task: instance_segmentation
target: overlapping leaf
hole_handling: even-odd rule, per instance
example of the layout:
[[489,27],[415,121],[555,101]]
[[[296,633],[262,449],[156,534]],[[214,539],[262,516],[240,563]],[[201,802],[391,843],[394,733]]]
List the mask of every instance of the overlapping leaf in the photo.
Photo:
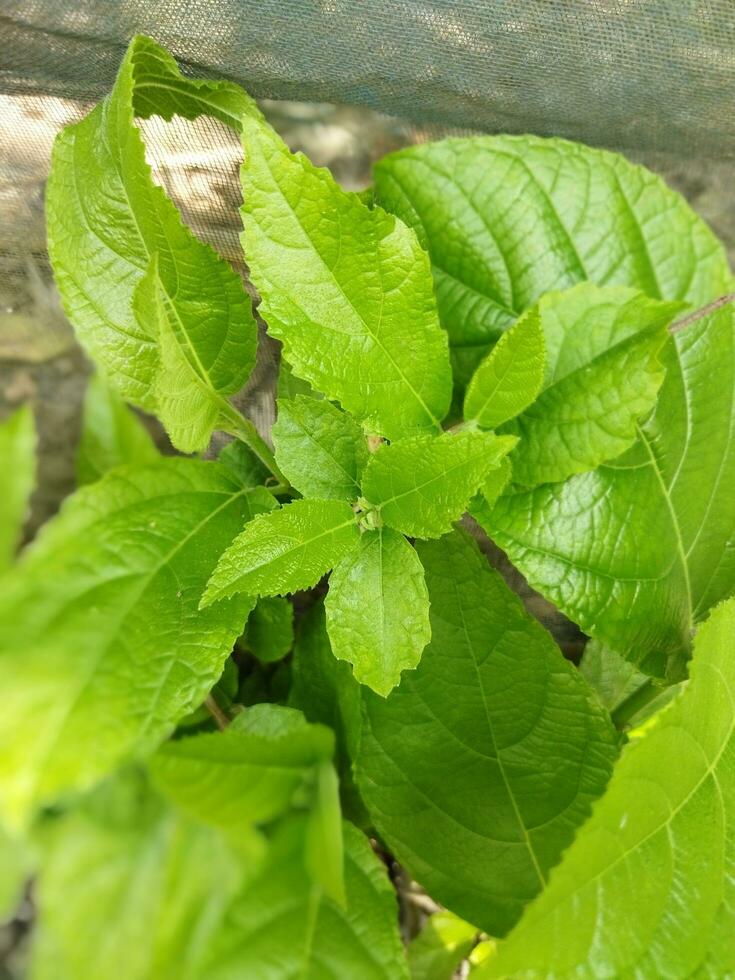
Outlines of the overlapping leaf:
[[293,370],[365,423],[368,429],[393,439],[422,430],[437,429],[449,406],[451,383],[446,337],[439,325],[428,260],[410,229],[380,208],[368,209],[355,194],[344,193],[327,171],[318,169],[302,156],[292,156],[275,132],[253,117],[244,117],[242,131],[245,155],[243,170],[243,246],[252,276],[262,298],[260,310],[272,334],[282,341]]
[[410,537],[438,537],[450,529],[453,521],[459,519],[487,475],[515,445],[514,437],[500,437],[477,430],[466,430],[455,433],[446,432],[437,437],[419,436],[381,447],[370,459],[364,474],[362,486],[364,496],[370,504],[379,509],[382,522]]
[[294,637],[293,616],[293,607],[287,599],[279,597],[267,597],[259,599],[249,617],[246,632],[247,647],[263,664],[279,660],[291,650]]
[[649,673],[681,680],[690,645],[691,627],[716,603],[735,589],[735,498],[731,490],[735,476],[735,445],[729,435],[735,427],[735,328],[732,313],[726,308],[688,327],[667,356],[667,377],[655,413],[639,429],[639,442],[624,456],[592,473],[580,475],[557,487],[542,487],[500,499],[488,524],[490,532],[531,583],[585,629]]
[[425,568],[431,606],[432,639],[417,669],[405,674],[398,689],[384,699],[364,690],[362,730],[356,764],[359,788],[377,827],[397,857],[438,902],[494,935],[504,934],[519,918],[527,901],[544,887],[547,875],[603,790],[617,752],[617,737],[607,716],[574,667],[566,661],[542,628],[531,619],[467,535],[456,531],[439,541],[419,544],[418,551]]
[[387,527],[365,532],[362,536],[359,550],[343,559],[332,573],[326,603],[327,625],[333,655],[352,664],[355,678],[384,696],[399,682],[402,671],[416,666],[431,635],[429,620],[429,602],[421,563],[415,551],[402,535]]
[[249,524],[222,555],[208,585],[202,604],[206,606],[239,592],[248,592],[254,595],[282,595],[314,586],[320,578],[359,544],[359,533],[353,511],[346,502],[335,500],[301,499],[269,514],[264,514]]
[[132,41],[111,94],[81,122],[64,130],[56,142],[47,193],[49,253],[65,309],[82,343],[103,367],[111,382],[129,401],[160,414],[175,443],[185,451],[202,448],[221,413],[231,414],[225,397],[241,388],[255,361],[256,330],[249,299],[237,274],[208,246],[198,241],[183,225],[173,204],[153,181],[134,116],[157,114],[169,118],[174,111],[192,118],[203,112],[232,119],[230,112],[258,114],[252,102],[234,85],[185,80],[172,58],[146,37]]
[[549,881],[548,888],[528,910],[499,953],[478,976],[569,977],[727,977],[735,970],[735,881],[732,874],[735,847],[735,600],[719,606],[697,634],[690,684],[644,737],[625,748],[606,793]]
[[206,980],[227,980],[234,977],[267,977],[276,980],[298,977],[307,980],[322,980],[326,977],[344,977],[353,980],[408,980],[407,967],[397,928],[397,903],[384,866],[372,851],[368,839],[349,823],[343,824],[345,859],[346,908],[324,897],[312,885],[299,858],[304,846],[304,827],[297,822],[284,826],[275,838],[264,865],[229,908],[221,930],[211,943],[203,974]]
[[201,594],[218,558],[245,521],[273,504],[267,491],[244,489],[217,464],[170,458],[147,467],[118,470],[72,496],[4,583],[0,603],[0,656],[7,703],[0,717],[0,734],[4,747],[0,764],[0,808],[8,820],[21,821],[34,806],[97,779],[132,754],[154,747],[179,719],[198,705],[215,682],[254,601],[245,595],[203,612],[198,609]]
[[513,459],[513,479],[524,486],[561,481],[572,475],[594,469],[601,463],[617,457],[637,440],[636,421],[651,412],[665,373],[658,357],[668,335],[665,328],[682,304],[658,302],[638,292],[617,287],[600,288],[586,282],[565,292],[552,292],[543,297],[537,308],[547,352],[546,372],[540,395],[527,409],[500,429],[521,438]]
[[355,501],[360,494],[359,481],[368,456],[367,444],[362,430],[349,416],[327,401],[298,395],[293,400],[281,398],[278,403],[278,418],[272,431],[278,465],[294,487],[306,496]]
[[476,420],[483,428],[493,429],[518,415],[535,400],[542,388],[545,373],[546,355],[540,312],[539,308],[531,308],[503,335],[490,353],[479,365],[469,384],[464,402],[464,416],[466,420]]
[[2,503],[2,518],[0,522],[0,572],[4,571],[12,562],[21,539],[22,529],[27,513],[30,495],[34,485],[36,465],[35,459],[36,439],[33,415],[30,406],[25,406],[17,411],[0,425],[0,499]]
[[385,157],[374,170],[377,200],[415,228],[431,257],[440,317],[450,337],[456,379],[463,387],[488,348],[512,322],[550,290],[567,288],[586,279],[601,285],[622,285],[638,289],[652,297],[702,303],[727,290],[728,273],[722,247],[684,201],[652,173],[613,154],[557,139],[504,136],[496,137],[453,139],[411,147]]

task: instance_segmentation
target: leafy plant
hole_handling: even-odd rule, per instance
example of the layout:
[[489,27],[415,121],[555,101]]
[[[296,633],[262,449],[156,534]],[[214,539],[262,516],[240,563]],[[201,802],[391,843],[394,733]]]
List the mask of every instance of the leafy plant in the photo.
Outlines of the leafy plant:
[[[109,97],[57,139],[48,189],[48,248],[67,316],[101,372],[89,390],[78,468],[80,487],[3,577],[0,606],[4,709],[0,716],[0,845],[9,869],[1,900],[9,907],[30,867],[36,876],[37,917],[30,972],[37,978],[449,978],[464,956],[484,976],[725,976],[735,972],[732,813],[735,808],[733,739],[735,588],[735,351],[730,274],[721,245],[685,203],[650,173],[616,156],[558,140],[506,137],[448,140],[395,153],[378,164],[371,198],[343,191],[329,174],[290,152],[238,85],[190,79],[151,39],[133,39]],[[268,331],[282,343],[277,423],[261,434],[231,403],[255,364],[257,333],[251,303],[237,272],[191,233],[151,174],[136,118],[213,115],[243,138],[243,251]],[[6,510],[0,561],[11,564],[32,482],[32,425],[27,409],[0,428]],[[489,563],[485,531],[533,586],[592,637],[578,669]],[[234,437],[216,459],[160,456],[127,403],[157,416],[181,454],[202,454],[216,429]],[[410,875],[441,905],[416,937],[406,910],[416,891],[399,886],[408,951],[401,944],[396,893],[385,865],[401,883]]]

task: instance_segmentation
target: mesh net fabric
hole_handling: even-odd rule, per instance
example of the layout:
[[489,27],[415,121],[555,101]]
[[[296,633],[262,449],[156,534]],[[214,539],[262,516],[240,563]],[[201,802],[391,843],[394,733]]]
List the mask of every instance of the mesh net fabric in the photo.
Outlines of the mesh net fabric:
[[[727,0],[415,0],[0,0],[0,418],[17,402],[33,396],[42,432],[39,520],[48,515],[73,482],[73,450],[85,369],[54,296],[45,248],[43,195],[53,137],[62,126],[79,118],[109,90],[130,37],[140,31],[154,36],[191,75],[230,78],[261,98],[293,101],[266,105],[266,111],[289,143],[330,167],[347,187],[366,184],[372,160],[407,142],[438,137],[449,131],[522,132],[564,136],[618,150],[657,169],[685,194],[731,247],[735,241],[735,189],[731,161],[735,146],[735,6]],[[239,147],[231,132],[210,119],[190,123],[143,123],[150,163],[194,230],[235,264],[240,262],[237,212]],[[248,410],[264,428],[272,415],[273,362],[266,351],[248,392]]]

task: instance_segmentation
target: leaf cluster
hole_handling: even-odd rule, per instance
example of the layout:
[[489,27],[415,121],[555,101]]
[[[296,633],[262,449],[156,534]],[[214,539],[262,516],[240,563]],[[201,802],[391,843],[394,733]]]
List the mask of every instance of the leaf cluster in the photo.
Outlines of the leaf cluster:
[[[475,977],[715,977],[735,973],[733,867],[735,860],[735,604],[735,439],[735,330],[729,305],[706,306],[733,287],[722,247],[685,203],[651,174],[613,155],[557,140],[515,137],[457,139],[411,147],[379,162],[370,198],[341,190],[331,175],[289,149],[238,85],[189,78],[152,39],[133,39],[108,97],[56,140],[48,192],[48,248],[65,311],[99,371],[87,395],[76,492],[15,562],[35,466],[32,415],[25,408],[0,427],[4,513],[0,533],[0,649],[5,687],[0,726],[0,850],[9,870],[0,908],[10,909],[27,874],[38,873],[31,975],[39,980],[268,977],[447,980],[467,956]],[[240,274],[189,230],[151,172],[136,119],[204,116],[229,125],[243,141],[242,249],[268,331],[282,346],[276,425],[261,433],[231,403],[256,364],[257,324]],[[578,668],[486,559],[488,535],[537,591],[592,637]],[[382,859],[399,862],[438,905],[406,950],[399,936],[396,895]],[[158,416],[179,456],[162,457],[132,407]],[[215,430],[234,437],[216,460],[203,457]],[[671,322],[699,306],[706,310],[672,337]]]

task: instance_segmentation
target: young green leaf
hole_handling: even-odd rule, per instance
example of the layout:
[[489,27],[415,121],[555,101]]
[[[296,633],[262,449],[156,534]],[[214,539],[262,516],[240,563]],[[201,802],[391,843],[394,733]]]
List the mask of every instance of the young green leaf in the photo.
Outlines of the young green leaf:
[[542,388],[545,372],[545,347],[539,308],[534,307],[522,315],[511,328],[504,333],[488,356],[479,365],[468,387],[464,403],[464,416],[466,420],[475,420],[484,428],[493,429],[516,416],[534,402]]
[[294,400],[280,399],[278,403],[278,417],[272,431],[278,465],[293,486],[306,496],[356,501],[360,494],[360,477],[368,458],[367,443],[363,431],[349,416],[327,401],[297,395]]
[[253,117],[244,117],[242,130],[245,158],[243,169],[243,245],[250,272],[262,298],[260,310],[274,336],[283,342],[286,356],[297,374],[363,421],[367,429],[392,438],[438,428],[449,407],[451,381],[446,336],[439,326],[428,259],[413,234],[403,223],[379,208],[369,209],[355,195],[343,192],[326,170],[316,168],[301,155],[293,156],[272,129]]
[[592,473],[577,475],[564,483],[501,497],[493,510],[487,530],[534,587],[586,631],[621,653],[647,673],[679,681],[684,676],[692,628],[711,606],[735,590],[735,528],[732,487],[735,483],[735,443],[728,435],[735,427],[735,318],[727,307],[687,327],[666,353],[667,375],[654,414],[639,427],[639,441],[626,455]]
[[160,457],[150,436],[142,422],[130,409],[99,372],[90,379],[85,397],[82,430],[76,461],[77,478],[79,485],[95,482],[109,470],[124,464],[144,464],[153,462]]
[[514,437],[500,437],[477,430],[465,430],[455,433],[446,432],[438,436],[420,436],[383,446],[371,456],[363,477],[363,495],[370,504],[379,509],[382,522],[412,537],[439,537],[451,528],[452,523],[460,517],[487,475],[515,445]]
[[546,371],[541,394],[531,406],[500,430],[518,435],[520,440],[513,457],[513,476],[518,483],[528,486],[561,481],[576,473],[595,469],[599,464],[616,457],[633,444],[637,436],[637,420],[652,410],[665,373],[658,356],[668,336],[666,327],[682,304],[653,300],[639,292],[618,287],[601,288],[586,282],[564,292],[550,292],[536,306],[548,353]]
[[302,859],[307,831],[302,821],[295,820],[278,828],[264,863],[229,908],[221,929],[210,945],[209,955],[203,966],[202,979],[258,978],[320,980],[327,977],[354,980],[408,980],[406,961],[398,933],[396,896],[381,860],[373,853],[367,838],[350,823],[343,823],[346,903],[344,907],[326,897],[310,881]]
[[619,156],[562,140],[523,135],[452,139],[410,147],[379,160],[374,172],[377,201],[415,228],[431,257],[439,314],[449,335],[456,382],[463,388],[490,347],[511,324],[549,290],[564,289],[587,279],[600,285],[627,285],[655,298],[682,299],[700,305],[728,290],[729,273],[723,248],[682,197],[669,189],[659,177]]
[[24,522],[27,515],[29,499],[34,485],[36,466],[36,438],[33,414],[30,406],[26,405],[18,410],[0,425],[0,497],[3,509],[0,524],[0,573],[11,565],[20,542]]
[[269,514],[263,514],[247,526],[222,555],[211,577],[202,601],[203,608],[239,592],[248,592],[254,595],[282,595],[311,587],[359,543],[359,534],[354,513],[346,502],[334,500],[301,499]]
[[247,648],[263,663],[270,663],[281,659],[292,649],[294,636],[293,621],[293,607],[287,599],[279,597],[264,597],[259,600],[249,616],[246,631]]
[[384,697],[399,683],[402,671],[416,667],[431,636],[429,620],[429,602],[422,565],[415,551],[402,535],[389,528],[381,528],[363,533],[359,550],[347,556],[332,572],[326,602],[327,628],[334,657],[352,663],[355,678]]
[[[55,145],[47,195],[49,253],[66,312],[83,344],[124,398],[150,411],[160,411],[173,440],[184,449],[203,448],[215,419],[213,403],[227,407],[226,396],[240,389],[254,364],[257,335],[250,302],[238,275],[210,247],[198,241],[183,224],[175,207],[153,180],[134,116],[160,114],[167,118],[174,112],[193,118],[203,112],[223,116],[217,102],[235,105],[239,113],[259,113],[249,99],[237,87],[184,79],[172,58],[146,37],[132,40],[111,94],[82,121],[63,131]],[[183,389],[186,395],[186,420],[176,402]]]
[[441,910],[431,915],[424,925],[421,931],[408,945],[407,952],[411,980],[453,980],[462,961],[471,951],[478,934],[476,927],[460,919],[451,912]]
[[615,769],[610,785],[550,880],[549,885],[528,910],[499,953],[478,976],[574,977],[723,977],[732,973],[735,884],[731,871],[735,857],[735,643],[735,600],[719,606],[697,633],[690,683],[645,736],[627,746]]
[[213,686],[254,601],[246,596],[201,613],[198,599],[220,555],[245,521],[274,504],[265,489],[245,490],[216,464],[184,459],[165,459],[144,468],[121,468],[76,493],[48,525],[6,581],[0,599],[0,657],[6,701],[0,717],[0,738],[5,747],[0,760],[0,809],[10,822],[21,823],[33,808],[71,790],[87,786],[134,753],[152,750],[177,721],[198,705]]
[[497,468],[490,471],[484,481],[480,490],[470,502],[468,512],[489,535],[487,529],[490,523],[490,515],[495,504],[510,482],[512,474],[512,464],[510,458],[504,457]]
[[519,599],[511,593],[468,535],[456,531],[440,541],[419,544],[418,551],[425,568],[430,600],[432,638],[417,669],[406,674],[397,690],[385,699],[363,690],[363,725],[356,765],[358,785],[376,826],[396,856],[436,900],[493,935],[503,935],[519,918],[527,901],[544,888],[549,869],[556,863],[606,783],[617,753],[618,738],[604,710],[573,666],[565,660],[543,628],[525,612]]

